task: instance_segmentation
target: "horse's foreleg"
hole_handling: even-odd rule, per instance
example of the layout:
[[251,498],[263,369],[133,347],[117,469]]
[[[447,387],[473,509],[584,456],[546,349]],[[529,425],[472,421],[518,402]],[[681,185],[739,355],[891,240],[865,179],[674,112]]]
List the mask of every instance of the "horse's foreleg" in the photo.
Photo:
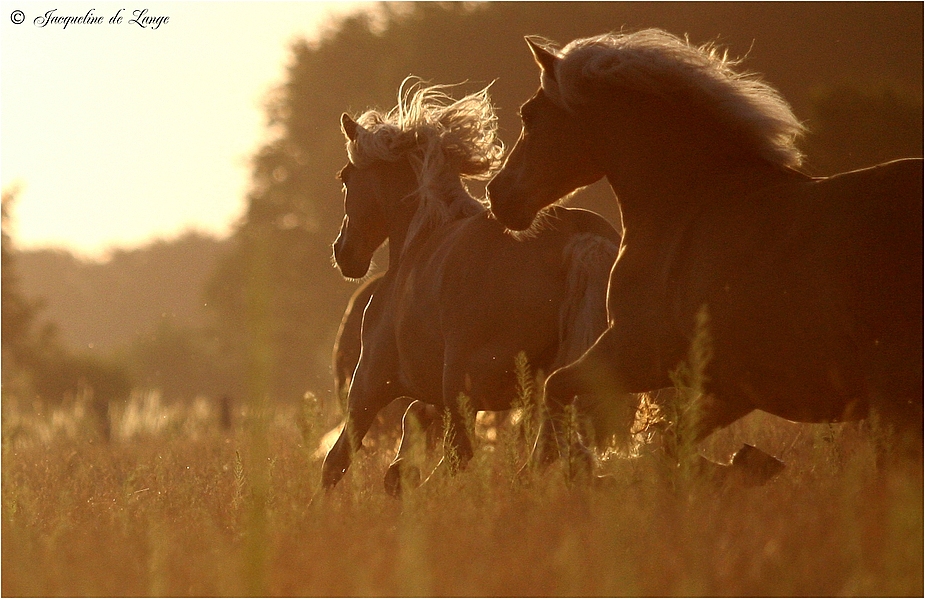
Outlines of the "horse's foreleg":
[[378,410],[361,410],[354,412],[349,412],[343,428],[339,437],[327,454],[322,465],[322,486],[326,489],[331,489],[341,480],[352,461],[353,454],[361,447],[362,440],[372,423]]
[[556,430],[552,423],[548,410],[544,410],[544,413],[539,428],[537,437],[533,448],[527,462],[520,471],[520,475],[524,475],[527,469],[531,468],[537,471],[543,471],[551,465],[560,455],[560,450],[556,435]]
[[408,455],[411,451],[411,444],[419,434],[425,433],[437,418],[439,413],[436,407],[419,401],[413,401],[406,410],[402,419],[402,435],[397,454],[389,466],[385,476],[384,483],[387,492],[393,496],[398,496],[401,492],[404,485],[410,482],[412,486],[420,485],[420,472],[418,468],[409,464]]
[[477,361],[473,361],[468,355],[461,359],[455,356],[459,353],[457,347],[457,352],[447,351],[443,371],[443,395],[444,456],[437,468],[447,469],[452,473],[465,468],[474,454],[473,443],[470,434],[474,434],[474,422],[476,413],[471,398],[484,397],[486,381],[491,379],[490,373],[483,370],[483,365]]
[[465,469],[474,454],[473,444],[466,426],[466,418],[455,400],[442,412],[436,412],[443,417],[443,442],[444,454],[434,470],[425,482],[437,476],[452,475],[461,470]]
[[534,447],[526,463],[517,474],[523,483],[529,480],[529,473],[537,474],[543,472],[559,458],[565,459],[566,479],[572,480],[590,475],[594,470],[597,460],[582,438],[579,428],[579,421],[574,402],[567,405],[557,402],[548,402],[544,407],[544,414]]
[[[579,440],[576,429],[577,421],[572,412],[575,398],[585,392],[569,366],[558,370],[547,379],[543,405],[543,415],[535,444],[528,460],[520,472],[522,478],[528,469],[541,472],[547,468],[559,457],[567,457],[571,460],[573,456],[583,455],[586,465],[593,465],[593,459],[590,453]],[[554,384],[553,393],[550,393],[550,380]]]
[[391,382],[390,365],[374,358],[364,361],[365,356],[362,356],[348,395],[348,409],[344,427],[339,437],[325,458],[322,468],[322,484],[325,489],[329,489],[336,485],[344,475],[352,460],[353,454],[361,447],[362,441],[380,410],[398,396],[404,395],[403,391]]
[[577,411],[577,403],[574,399],[568,403],[547,399],[546,404],[547,417],[542,424],[536,447],[541,448],[541,452],[531,458],[534,465],[544,468],[554,461],[557,457],[564,460],[567,479],[585,478],[593,472],[596,466],[597,460],[592,451],[588,448],[581,431],[581,420]]

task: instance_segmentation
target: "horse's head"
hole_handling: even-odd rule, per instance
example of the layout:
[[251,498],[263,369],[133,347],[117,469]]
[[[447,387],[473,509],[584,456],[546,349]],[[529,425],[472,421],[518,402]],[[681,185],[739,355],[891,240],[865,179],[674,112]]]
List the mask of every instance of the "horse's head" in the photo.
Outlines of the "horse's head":
[[448,221],[483,212],[486,208],[466,191],[461,179],[487,179],[496,169],[503,153],[503,146],[496,136],[497,125],[487,88],[456,101],[445,93],[446,85],[425,86],[414,78],[407,78],[400,89],[398,105],[386,113],[370,109],[355,121],[346,114],[341,117],[342,130],[347,139],[348,164],[339,175],[345,190],[345,216],[340,234],[334,244],[335,262],[347,278],[357,278],[366,275],[373,254],[387,237],[390,241],[390,267],[407,248]]
[[502,169],[487,186],[492,211],[502,224],[512,229],[523,230],[530,227],[538,211],[577,189],[600,179],[604,174],[593,162],[587,150],[583,131],[573,114],[552,100],[544,89],[546,81],[556,83],[556,67],[561,58],[527,38],[527,41],[541,70],[541,79],[544,83],[534,96],[521,107],[520,112],[523,125],[521,134]]
[[[389,236],[392,222],[396,215],[396,210],[401,210],[400,200],[414,192],[417,187],[417,179],[407,159],[403,158],[393,162],[376,159],[359,167],[350,161],[339,173],[338,177],[343,185],[345,195],[344,204],[345,214],[340,231],[333,245],[334,259],[342,274],[348,278],[361,278],[368,272],[374,252],[382,245]],[[342,129],[348,140],[354,142],[365,130],[345,113],[341,119]]]
[[528,226],[537,209],[607,174],[625,208],[632,194],[652,197],[654,188],[669,190],[672,195],[684,192],[693,176],[702,180],[706,172],[724,173],[744,165],[765,164],[789,169],[800,165],[801,155],[794,142],[804,129],[780,94],[756,75],[738,70],[739,62],[712,44],[697,46],[659,29],[646,29],[631,33],[612,33],[574,40],[559,51],[527,39],[541,73],[540,91],[521,108],[523,131],[505,165],[488,187],[492,210],[503,224],[518,230]]

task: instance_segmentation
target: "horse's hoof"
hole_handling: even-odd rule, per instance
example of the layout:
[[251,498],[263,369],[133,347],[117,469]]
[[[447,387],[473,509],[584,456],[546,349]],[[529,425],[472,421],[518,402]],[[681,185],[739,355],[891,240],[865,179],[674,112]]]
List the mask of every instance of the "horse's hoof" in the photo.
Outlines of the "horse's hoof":
[[417,467],[405,465],[400,460],[391,464],[387,470],[384,479],[384,484],[386,492],[393,497],[399,497],[405,485],[415,488],[421,485],[421,476],[420,471]]
[[747,486],[762,486],[785,469],[785,464],[780,460],[746,443],[733,457],[730,467],[732,472],[738,480]]

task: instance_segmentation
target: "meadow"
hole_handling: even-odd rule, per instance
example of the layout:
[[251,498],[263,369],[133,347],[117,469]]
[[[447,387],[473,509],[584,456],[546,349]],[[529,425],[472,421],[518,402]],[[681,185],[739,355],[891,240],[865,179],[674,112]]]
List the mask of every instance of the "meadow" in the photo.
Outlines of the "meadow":
[[[383,491],[382,476],[393,453],[394,437],[384,436],[357,455],[345,478],[330,494],[318,493],[321,460],[318,445],[329,424],[310,395],[300,406],[265,406],[239,411],[232,429],[221,428],[218,406],[203,399],[184,406],[167,405],[155,394],[138,393],[111,414],[111,439],[107,442],[96,432],[91,411],[79,399],[53,409],[5,401],[3,419],[2,490],[2,595],[7,596],[791,596],[921,596],[923,592],[923,483],[921,462],[877,469],[871,432],[866,425],[797,425],[761,414],[750,416],[699,447],[700,454],[722,460],[747,441],[784,460],[787,469],[763,486],[713,482],[671,465],[657,443],[639,443],[632,452],[610,452],[602,457],[601,471],[614,475],[605,483],[568,482],[559,466],[544,473],[514,477],[528,452],[517,425],[480,429],[477,457],[456,477],[437,478],[395,500]],[[438,455],[420,456],[431,467]]]

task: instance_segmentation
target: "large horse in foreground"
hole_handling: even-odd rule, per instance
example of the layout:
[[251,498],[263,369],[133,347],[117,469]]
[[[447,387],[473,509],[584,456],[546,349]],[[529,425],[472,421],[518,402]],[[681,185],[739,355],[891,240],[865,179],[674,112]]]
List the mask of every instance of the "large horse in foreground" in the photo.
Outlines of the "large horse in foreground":
[[[662,388],[682,362],[701,371],[705,394],[696,435],[699,439],[757,409],[798,422],[823,422],[861,419],[873,409],[885,420],[906,432],[921,453],[923,406],[923,160],[905,159],[826,178],[812,178],[797,170],[802,158],[794,142],[803,129],[784,100],[765,82],[736,70],[737,64],[711,46],[698,47],[658,29],[575,40],[559,52],[544,43],[527,39],[541,71],[541,89],[520,108],[524,130],[504,166],[487,188],[493,214],[515,231],[529,227],[537,211],[582,186],[606,176],[619,201],[625,229],[621,253],[612,270],[608,300],[609,329],[579,361],[549,376],[546,402],[566,402],[580,393],[624,394]],[[699,335],[701,364],[691,364],[689,348]]]
[[[465,428],[465,408],[457,402],[464,395],[472,411],[507,411],[516,397],[515,357],[523,351],[532,367],[547,372],[576,360],[606,328],[606,286],[621,237],[603,218],[584,210],[555,209],[546,218],[546,223],[524,239],[514,238],[465,188],[460,177],[488,177],[500,165],[501,147],[495,136],[496,122],[486,90],[454,102],[438,87],[415,86],[400,95],[399,105],[386,115],[372,110],[355,121],[346,115],[341,119],[350,160],[339,175],[345,189],[345,218],[334,248],[335,262],[348,279],[366,275],[374,251],[388,239],[389,267],[370,299],[363,316],[361,353],[348,392],[346,424],[323,462],[323,486],[332,488],[342,477],[377,413],[397,397],[412,397],[448,412],[453,433],[447,443],[463,465],[474,453]],[[395,492],[400,489],[399,458],[388,471],[386,487]]]

